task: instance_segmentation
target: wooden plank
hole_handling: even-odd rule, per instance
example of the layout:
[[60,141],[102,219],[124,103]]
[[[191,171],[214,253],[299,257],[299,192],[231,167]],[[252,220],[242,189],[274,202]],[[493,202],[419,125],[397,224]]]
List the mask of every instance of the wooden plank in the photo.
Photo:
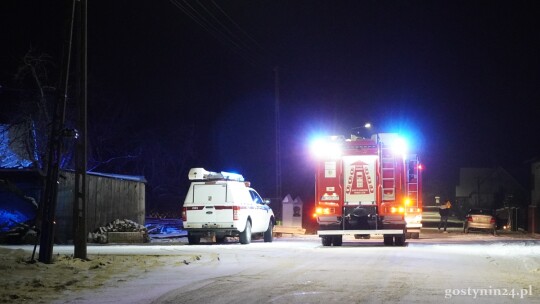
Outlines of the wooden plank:
[[97,177],[96,184],[96,190],[95,188],[96,194],[95,193],[97,208],[95,226],[99,227],[105,224],[106,224],[105,218],[104,218],[103,214],[107,208],[103,201],[104,184],[101,177]]
[[109,232],[108,231],[107,236],[108,243],[143,243],[144,241],[144,234],[141,232]]
[[88,232],[93,232],[97,228],[96,223],[96,218],[97,210],[99,210],[98,203],[96,196],[97,180],[95,176],[87,175],[87,228]]
[[144,183],[140,182],[139,184],[138,182],[138,198],[139,202],[138,207],[139,205],[139,220],[142,225],[145,225],[146,212],[146,208],[145,187],[146,186]]

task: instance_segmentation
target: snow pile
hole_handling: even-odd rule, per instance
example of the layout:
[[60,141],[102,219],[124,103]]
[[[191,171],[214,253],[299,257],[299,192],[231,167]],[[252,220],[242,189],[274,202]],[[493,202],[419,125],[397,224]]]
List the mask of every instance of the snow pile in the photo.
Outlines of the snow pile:
[[97,228],[94,232],[90,232],[88,236],[88,242],[99,243],[103,244],[108,242],[108,232],[139,232],[143,234],[144,242],[149,242],[150,238],[149,240],[147,229],[144,225],[141,225],[131,220],[125,219],[124,220],[116,219],[105,226]]
[[[0,303],[50,303],[57,299],[72,296],[76,298],[79,293],[87,290],[90,294],[95,293],[98,288],[109,287],[116,287],[126,281],[145,276],[149,272],[174,264],[177,271],[179,267],[199,261],[201,257],[192,254],[171,256],[141,255],[123,255],[89,254],[87,260],[73,258],[71,254],[54,254],[52,264],[45,264],[40,262],[30,261],[32,247],[14,250],[0,247],[0,287]],[[59,303],[73,303],[77,300],[67,301],[59,300]],[[118,301],[118,298],[111,298],[111,301]],[[56,250],[62,246],[56,246]]]

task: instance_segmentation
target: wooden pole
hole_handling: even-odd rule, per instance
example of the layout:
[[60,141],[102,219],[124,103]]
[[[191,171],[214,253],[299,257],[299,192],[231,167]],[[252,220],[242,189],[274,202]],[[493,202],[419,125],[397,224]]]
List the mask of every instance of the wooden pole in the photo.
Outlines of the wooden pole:
[[86,202],[87,196],[87,185],[86,181],[87,161],[87,51],[87,0],[80,0],[79,5],[79,44],[80,48],[79,91],[78,105],[79,111],[79,118],[78,122],[79,138],[76,145],[75,195],[74,195],[73,218],[74,254],[74,258],[87,259],[87,233],[86,216],[87,206]]

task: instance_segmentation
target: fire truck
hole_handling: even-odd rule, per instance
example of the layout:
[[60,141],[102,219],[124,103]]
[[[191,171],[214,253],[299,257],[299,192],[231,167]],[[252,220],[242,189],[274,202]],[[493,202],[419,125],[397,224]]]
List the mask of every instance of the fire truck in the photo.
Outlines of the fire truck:
[[352,235],[356,238],[368,238],[372,235],[382,235],[385,245],[404,246],[406,237],[418,238],[421,226],[422,202],[421,165],[416,154],[407,154],[403,149],[405,145],[404,140],[397,133],[377,133],[368,138],[353,136],[347,139],[342,136],[332,136],[319,141],[312,147],[317,158],[315,194],[315,216],[319,225],[318,235],[321,239],[323,246],[342,246],[343,235]]

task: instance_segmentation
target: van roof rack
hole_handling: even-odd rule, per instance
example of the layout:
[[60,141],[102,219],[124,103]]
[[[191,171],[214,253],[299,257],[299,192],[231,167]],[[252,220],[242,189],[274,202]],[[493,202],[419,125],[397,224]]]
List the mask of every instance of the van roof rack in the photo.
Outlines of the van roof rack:
[[225,172],[226,171],[216,172],[208,171],[203,168],[193,168],[189,170],[188,176],[189,180],[225,180],[238,181],[243,182],[244,180],[243,176],[239,174],[235,173]]

